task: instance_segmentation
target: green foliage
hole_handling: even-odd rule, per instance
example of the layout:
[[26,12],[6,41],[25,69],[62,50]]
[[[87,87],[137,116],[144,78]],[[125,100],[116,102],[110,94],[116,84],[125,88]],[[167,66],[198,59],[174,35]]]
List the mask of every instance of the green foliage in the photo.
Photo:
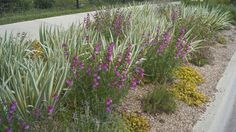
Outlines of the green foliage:
[[[172,30],[168,31],[167,31],[160,35],[157,32],[157,36],[153,39],[150,43],[148,43],[144,52],[145,58],[146,59],[143,64],[144,70],[145,68],[146,77],[153,82],[165,83],[165,82],[170,80],[171,78],[172,80],[172,70],[176,67],[177,67],[180,62],[184,60],[189,51],[189,44],[186,42],[182,42],[185,38],[184,39],[184,34],[183,32],[182,37],[178,36],[175,36],[175,35]],[[182,43],[182,49],[179,49],[177,44],[180,44],[178,43]],[[181,42],[176,42],[178,38]],[[166,44],[166,39],[170,39],[168,41]]]
[[189,61],[191,61],[189,62],[197,66],[201,67],[207,64],[209,64],[209,60],[203,55],[197,52],[198,53],[193,53],[191,56]]
[[54,3],[55,5],[55,0],[34,0],[34,6],[37,8],[45,9],[53,7]]
[[141,116],[135,113],[123,113],[122,115],[125,122],[128,128],[128,131],[126,132],[148,132],[149,128],[150,127],[149,122],[147,118],[143,116]]
[[218,35],[216,38],[216,41],[221,44],[225,45],[227,42],[226,38],[222,35]]
[[142,107],[145,112],[153,113],[160,112],[164,112],[169,113],[174,112],[177,106],[176,102],[175,101],[174,95],[163,86],[159,89],[156,89],[152,92],[145,96],[142,102]]
[[[67,74],[68,65],[65,60],[58,55],[62,53],[56,50],[52,51],[51,48],[47,47],[41,44],[39,45],[43,47],[41,53],[45,55],[42,59],[34,52],[38,51],[33,49],[32,42],[25,40],[25,34],[21,35],[20,33],[18,37],[13,37],[13,35],[7,36],[0,40],[0,54],[1,58],[0,67],[1,68],[0,73],[1,77],[0,81],[1,83],[0,94],[1,99],[5,99],[8,104],[13,101],[16,101],[18,105],[17,109],[17,113],[20,119],[26,120],[31,117],[30,113],[36,109],[39,109],[43,114],[43,111],[47,111],[48,106],[56,107],[57,101],[54,97],[59,96],[61,94]],[[31,56],[34,55],[34,57]]]
[[112,39],[115,40],[115,41],[119,39],[119,41],[123,39],[126,36],[130,29],[130,19],[132,12],[128,12],[121,9],[117,9],[115,10],[107,10],[97,11],[95,15],[93,15],[93,17],[94,21],[86,20],[88,21],[86,26],[92,26],[88,28],[93,28],[95,29],[103,35],[107,39],[111,37],[111,33],[114,38]]

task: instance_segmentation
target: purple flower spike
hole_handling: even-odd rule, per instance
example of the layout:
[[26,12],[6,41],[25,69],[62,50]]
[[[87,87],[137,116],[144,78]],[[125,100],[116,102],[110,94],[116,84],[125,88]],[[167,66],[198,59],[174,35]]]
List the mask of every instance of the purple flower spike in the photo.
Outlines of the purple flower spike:
[[131,89],[134,90],[137,88],[138,80],[136,78],[132,78],[130,86]]
[[91,66],[88,66],[88,68],[86,72],[88,76],[89,75],[90,76],[92,72]]
[[106,111],[107,113],[111,113],[111,111],[110,107],[106,107]]
[[97,88],[99,85],[100,76],[99,75],[95,73],[94,75],[93,82],[93,88]]
[[54,107],[51,105],[49,105],[47,109],[48,114],[52,114],[54,110]]
[[73,80],[71,79],[67,79],[69,80],[66,80],[67,87],[72,87],[73,85]]
[[114,43],[110,43],[110,44],[107,49],[107,61],[110,62],[112,61],[113,55],[113,50],[115,46],[115,44]]
[[12,132],[12,129],[11,128],[7,128],[7,130],[6,128],[4,132]]
[[99,43],[95,45],[94,52],[95,54],[99,54],[99,53],[101,50],[101,43]]
[[102,70],[107,71],[108,71],[109,67],[109,65],[105,63],[103,64],[102,65]]
[[167,32],[163,34],[163,40],[165,44],[168,44],[171,40],[171,34],[170,36],[169,32]]
[[80,69],[84,69],[85,66],[83,62],[80,62]]
[[79,61],[79,57],[77,56],[77,52],[76,54],[73,58],[72,67],[72,71],[74,74],[75,76],[76,74]]
[[56,103],[59,99],[59,96],[58,95],[54,95],[53,98]]
[[15,109],[16,111],[17,105],[16,101],[13,101],[10,106],[9,111],[9,113],[12,113],[10,114],[14,113]]
[[106,101],[106,105],[107,107],[111,105],[112,103],[112,99],[111,98],[107,98]]
[[131,62],[131,44],[126,51],[125,56],[125,60],[127,64],[130,64]]

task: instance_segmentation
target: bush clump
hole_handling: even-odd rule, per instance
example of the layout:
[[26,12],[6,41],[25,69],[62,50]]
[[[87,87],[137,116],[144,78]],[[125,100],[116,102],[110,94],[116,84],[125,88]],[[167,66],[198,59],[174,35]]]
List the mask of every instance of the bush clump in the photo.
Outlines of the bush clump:
[[151,113],[164,112],[169,113],[174,112],[177,106],[176,102],[175,101],[174,95],[169,91],[165,88],[159,88],[161,89],[156,89],[151,93],[144,97],[143,102],[142,101],[144,111],[147,112]]
[[208,58],[207,58],[203,55],[197,52],[198,53],[193,54],[190,59],[189,62],[197,66],[201,67],[207,64],[209,64],[209,62]]
[[47,9],[53,7],[53,6],[55,2],[54,0],[35,0],[34,3],[34,4],[36,8]]
[[197,91],[197,84],[204,82],[204,80],[203,78],[197,71],[190,67],[186,66],[184,66],[177,68],[174,72],[174,74],[177,79],[177,80],[172,86],[172,87],[171,91],[173,92],[177,99],[181,100],[188,104],[192,106],[193,105],[198,106],[206,102],[207,101],[207,97],[203,94]]
[[183,101],[189,105],[191,106],[195,105],[193,106],[198,106],[206,102],[207,101],[207,97],[203,94],[199,92],[197,92],[197,85],[194,83],[184,80],[183,80],[181,81],[180,81],[176,83],[172,86],[172,90],[174,94],[176,97],[177,98]]
[[177,79],[185,80],[185,81],[197,84],[204,82],[204,80],[201,74],[199,74],[196,70],[191,67],[187,66],[181,66],[183,67],[178,67],[175,71],[174,69],[174,74]]
[[142,116],[138,115],[135,113],[124,113],[122,114],[124,121],[125,119],[125,122],[128,127],[128,132],[148,132],[150,126],[149,123],[148,119]]

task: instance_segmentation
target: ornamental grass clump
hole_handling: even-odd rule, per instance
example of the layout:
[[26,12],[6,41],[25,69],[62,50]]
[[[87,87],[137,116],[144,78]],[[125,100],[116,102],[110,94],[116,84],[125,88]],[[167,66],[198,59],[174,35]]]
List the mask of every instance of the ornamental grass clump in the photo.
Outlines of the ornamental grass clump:
[[[0,54],[1,58],[0,67],[0,85],[1,83],[0,92],[0,100],[3,100],[8,104],[14,101],[17,106],[15,109],[14,114],[17,119],[18,123],[23,124],[27,124],[31,125],[32,121],[38,120],[54,114],[57,109],[57,105],[62,93],[64,84],[67,74],[68,64],[64,58],[64,56],[59,56],[60,51],[56,50],[53,51],[51,48],[44,45],[38,42],[37,43],[27,40],[21,35],[17,36],[9,35],[9,38],[6,37],[0,40]],[[2,107],[4,112],[5,107]]]
[[177,99],[184,101],[186,103],[191,106],[198,106],[206,102],[207,100],[207,98],[204,94],[197,91],[197,85],[203,83],[204,81],[203,77],[194,69],[193,68],[186,66],[182,66],[184,67],[179,67],[175,69],[174,74],[177,79],[175,83],[172,86],[172,87],[171,91],[173,92]]
[[156,113],[160,112],[171,113],[175,111],[177,107],[177,105],[175,101],[174,94],[165,87],[163,86],[160,87],[162,88],[158,88],[154,89],[154,91],[145,96],[143,100],[142,101],[142,107],[145,112],[152,113]]
[[[175,22],[176,27],[182,27],[184,24],[186,28],[191,29],[191,36],[189,36],[193,39],[202,40],[209,40],[213,38],[219,30],[223,29],[226,27],[231,25],[231,17],[230,12],[226,11],[226,12],[221,10],[220,7],[216,7],[212,8],[207,5],[190,5],[188,6],[182,5],[178,6],[170,6],[166,8],[164,12],[168,13],[164,13],[167,17],[168,18],[172,18],[171,13],[168,12],[172,12],[173,12],[173,10],[177,11],[178,17]],[[168,20],[171,21],[170,19]]]
[[155,82],[163,83],[171,79],[172,75],[172,70],[179,65],[179,63],[183,62],[190,51],[191,46],[190,44],[185,37],[185,33],[186,33],[185,29],[183,27],[179,32],[177,36],[175,36],[175,35],[172,28],[170,28],[168,29],[162,33],[161,33],[158,28],[154,38],[148,39],[149,41],[145,42],[144,44],[145,48],[144,49],[145,59],[146,59],[143,64],[146,76],[150,81]]

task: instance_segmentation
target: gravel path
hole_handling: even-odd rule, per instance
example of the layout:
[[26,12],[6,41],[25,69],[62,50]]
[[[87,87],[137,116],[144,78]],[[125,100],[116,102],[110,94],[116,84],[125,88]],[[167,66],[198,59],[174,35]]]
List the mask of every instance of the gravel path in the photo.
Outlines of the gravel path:
[[[154,115],[151,115],[143,112],[141,106],[141,100],[147,93],[152,91],[154,87],[151,85],[146,85],[134,91],[130,91],[129,93],[122,102],[118,109],[120,111],[130,112],[134,112],[146,117],[149,119],[151,127],[149,132],[187,132],[191,132],[194,125],[199,119],[201,115],[205,112],[208,103],[202,106],[198,107],[191,107],[187,105],[182,102],[178,102],[179,105],[177,110],[173,114],[158,113]],[[205,82],[199,86],[199,91],[205,93],[209,98],[209,102],[212,102],[214,100],[214,96],[217,91],[216,88],[218,82],[222,76],[223,73],[234,52],[236,51],[236,27],[233,27],[229,30],[225,30],[220,34],[224,35],[227,40],[227,45],[217,44],[210,48],[214,58],[211,64],[200,67],[192,66],[195,68],[204,76]]]

